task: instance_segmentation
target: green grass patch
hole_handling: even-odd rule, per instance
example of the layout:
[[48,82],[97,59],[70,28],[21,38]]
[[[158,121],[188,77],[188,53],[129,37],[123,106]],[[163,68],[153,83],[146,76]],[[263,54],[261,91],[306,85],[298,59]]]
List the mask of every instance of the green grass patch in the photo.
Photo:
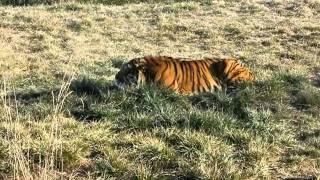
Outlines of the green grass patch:
[[[84,158],[93,161],[89,169],[94,170],[96,176],[117,177],[187,177],[200,178],[254,176],[254,171],[262,176],[266,172],[256,169],[255,165],[262,162],[264,157],[269,155],[284,143],[293,144],[292,140],[285,138],[295,134],[291,131],[283,131],[283,128],[294,127],[289,121],[281,125],[277,121],[277,117],[290,118],[290,114],[283,114],[287,109],[281,106],[290,101],[291,89],[295,90],[303,88],[302,83],[304,79],[302,77],[288,74],[278,74],[275,78],[262,82],[242,86],[236,91],[230,94],[219,92],[188,97],[179,95],[170,91],[153,85],[130,89],[123,91],[114,87],[112,82],[108,83],[104,81],[84,78],[72,81],[70,88],[73,92],[66,100],[63,111],[65,115],[74,118],[80,123],[94,123],[91,131],[93,139],[86,139],[89,135],[83,135],[73,140],[63,140],[63,149],[55,160],[58,170],[63,163],[64,168],[71,169],[79,165]],[[43,94],[28,101],[33,106],[19,105],[19,112],[22,117],[31,116],[33,120],[49,119],[55,106],[50,103],[50,96]],[[107,141],[111,146],[105,151],[103,146],[96,147],[100,140],[96,139],[105,137],[96,135],[95,131],[99,131],[97,124],[108,124],[114,139]],[[47,148],[43,155],[39,155],[40,149],[35,145],[36,149],[27,149],[33,164],[39,164],[39,157],[46,158]],[[62,136],[66,139],[71,132],[78,134],[84,131],[76,124],[69,126],[64,126],[65,130],[61,130]],[[307,148],[294,154],[313,158],[318,156],[318,150]],[[120,149],[123,154],[124,162],[138,163],[143,166],[133,168],[131,164],[123,164],[114,156]],[[239,167],[246,167],[252,169],[241,172],[236,170],[232,173],[226,176],[226,172]],[[43,137],[42,131],[32,127],[32,135],[36,137]],[[215,173],[209,175],[202,169],[198,169],[199,163]],[[316,100],[310,101],[304,100],[304,104],[317,105]],[[210,162],[219,164],[221,168],[209,166]],[[214,146],[225,150],[209,150]],[[314,144],[316,140],[311,139],[310,144]],[[265,146],[271,151],[269,152],[264,151]],[[23,102],[23,97],[17,100]],[[300,139],[305,137],[307,135],[301,135]],[[129,170],[129,174],[123,173]],[[283,99],[279,103],[279,98]]]
[[[18,178],[23,179],[190,179],[263,179],[319,176],[319,82],[318,41],[319,37],[318,6],[316,2],[302,2],[209,1],[80,1],[62,3],[54,1],[30,1],[0,1],[10,6],[0,7],[0,76],[2,80],[0,86],[0,176],[6,179]],[[178,57],[235,57],[246,63],[255,74],[257,80],[226,92],[217,92],[192,96],[183,96],[153,85],[121,90],[115,86],[114,76],[124,63],[133,58],[147,55],[164,55]],[[52,5],[13,7],[10,5],[35,5],[39,3]],[[105,5],[94,5],[101,2]]]

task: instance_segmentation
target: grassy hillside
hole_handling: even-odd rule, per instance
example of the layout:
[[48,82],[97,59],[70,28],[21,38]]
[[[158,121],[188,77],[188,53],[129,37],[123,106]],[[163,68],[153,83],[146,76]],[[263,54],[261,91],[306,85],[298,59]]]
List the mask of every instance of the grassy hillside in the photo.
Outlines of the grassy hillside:
[[[107,5],[77,4],[45,5],[22,7],[0,6],[0,72],[1,76],[0,139],[0,174],[2,178],[39,179],[67,178],[74,179],[102,178],[109,179],[198,179],[237,178],[242,179],[300,177],[310,177],[320,176],[320,25],[320,2],[310,0],[301,2],[291,1],[217,1],[205,3],[195,2],[124,4],[120,6]],[[123,91],[113,89],[114,76],[122,62],[144,55],[166,55],[178,57],[236,57],[248,65],[256,75],[257,82],[240,88],[237,93],[230,95],[222,92],[190,97],[181,96],[153,86]]]

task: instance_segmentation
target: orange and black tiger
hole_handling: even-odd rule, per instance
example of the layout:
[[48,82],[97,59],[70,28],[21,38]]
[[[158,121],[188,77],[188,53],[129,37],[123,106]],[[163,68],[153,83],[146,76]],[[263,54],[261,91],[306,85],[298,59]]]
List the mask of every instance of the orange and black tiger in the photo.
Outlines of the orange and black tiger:
[[136,58],[131,60],[127,63],[123,64],[120,70],[115,76],[118,87],[123,88],[126,86],[137,85],[141,85],[151,83],[156,83],[164,87],[166,87],[176,92],[183,94],[196,94],[204,92],[212,92],[216,90],[221,90],[233,86],[233,87],[238,85],[244,81],[250,81],[254,80],[253,74],[241,63],[234,59],[222,59],[206,58],[199,60],[184,59],[165,56],[145,56],[147,57]]

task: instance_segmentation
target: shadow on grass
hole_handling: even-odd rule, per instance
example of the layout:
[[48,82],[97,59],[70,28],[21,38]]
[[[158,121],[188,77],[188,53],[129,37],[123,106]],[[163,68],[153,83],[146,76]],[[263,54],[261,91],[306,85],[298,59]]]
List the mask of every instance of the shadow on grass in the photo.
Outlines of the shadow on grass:
[[[228,94],[224,92],[218,92],[193,96],[182,96],[167,90],[152,85],[123,91],[118,90],[113,84],[102,80],[86,79],[79,79],[72,82],[69,90],[74,92],[67,99],[64,106],[64,114],[82,122],[111,122],[112,126],[112,131],[116,133],[126,131],[134,134],[138,132],[145,131],[151,132],[158,130],[161,132],[168,129],[187,130],[193,132],[201,132],[216,138],[229,145],[233,146],[237,152],[236,159],[241,159],[241,165],[246,167],[254,164],[259,160],[260,156],[250,151],[250,142],[256,138],[269,143],[273,143],[279,140],[274,137],[283,136],[283,130],[278,121],[277,114],[286,115],[287,109],[281,109],[282,103],[288,104],[290,101],[290,91],[303,88],[303,78],[289,75],[280,75],[266,81],[257,81],[256,83],[240,87],[236,93],[232,94]],[[187,143],[182,143],[188,150],[180,149],[176,151],[187,152],[186,157],[195,157],[194,152],[202,152],[203,145],[198,146],[195,141],[189,148]],[[57,93],[52,89],[43,93],[31,94],[26,93],[19,97],[34,101],[44,98],[48,98],[51,92]],[[318,131],[307,131],[299,137],[302,141],[310,139],[310,141],[319,142],[314,138],[320,135]],[[171,137],[165,142],[174,147],[180,147],[181,142],[184,142],[182,137],[179,136],[175,137]],[[307,156],[314,157],[318,155],[318,151],[314,150],[319,146],[314,145],[314,147],[296,152]],[[182,179],[193,178],[201,176],[196,171],[186,171]],[[42,111],[36,110],[29,110],[32,115],[39,111],[39,120]],[[160,138],[165,139],[168,135],[159,133]],[[50,104],[50,99],[48,99],[48,108]]]
[[119,90],[117,86],[112,83],[109,83],[102,80],[96,80],[84,78],[82,79],[73,81],[70,86],[70,90],[74,92],[78,95],[88,95],[98,97],[102,97],[109,91],[115,91]]
[[[77,95],[69,107],[72,116],[79,120],[86,121],[108,120],[113,121],[116,125],[118,130],[129,129],[150,129],[159,127],[164,128],[172,127],[185,128],[190,128],[195,130],[204,129],[209,132],[219,129],[223,130],[228,121],[231,125],[235,119],[240,119],[240,122],[251,123],[246,119],[250,119],[250,112],[246,110],[249,107],[255,107],[261,101],[256,101],[259,96],[255,91],[253,85],[240,87],[236,93],[232,94],[227,94],[224,92],[218,92],[194,96],[184,96],[171,92],[170,90],[162,89],[154,85],[147,86],[130,90],[120,91],[103,90],[103,88],[99,88],[99,83],[93,82],[84,82],[79,83],[81,84],[75,92],[80,91]],[[81,92],[86,92],[84,97]]]
[[[235,93],[229,94],[225,92],[218,92],[193,96],[182,96],[165,89],[153,85],[127,90],[120,90],[115,86],[113,82],[84,78],[74,80],[70,85],[69,90],[74,92],[67,98],[64,109],[65,113],[80,121],[86,121],[86,122],[107,120],[114,121],[120,129],[145,129],[157,127],[186,127],[194,129],[208,129],[208,131],[213,131],[211,124],[217,124],[214,129],[219,128],[220,120],[231,119],[230,124],[233,118],[238,121],[243,128],[253,123],[263,123],[261,122],[252,122],[252,113],[256,113],[258,119],[265,116],[264,112],[279,113],[280,101],[294,101],[288,96],[295,90],[301,91],[303,79],[299,76],[284,74],[280,74],[272,79],[265,81],[258,81],[253,84],[247,84],[239,87]],[[45,108],[50,110],[49,106],[52,102],[52,98],[56,96],[60,91],[60,87],[56,88],[17,93],[15,98],[26,105],[39,102],[49,107]],[[320,100],[315,100],[304,93],[304,98],[297,99],[300,101],[307,101],[310,105],[318,104]]]
[[[96,97],[102,97],[105,93],[105,91],[114,91],[118,90],[117,86],[111,83],[105,82],[101,80],[96,80],[85,78],[81,78],[83,79],[79,79],[72,81],[69,87],[69,91],[73,91],[76,94],[80,96],[81,95],[88,95]],[[24,102],[29,103],[29,101],[33,101],[38,99],[42,97],[52,98],[52,96],[56,95],[60,92],[61,88],[61,86],[55,86],[57,87],[47,88],[42,88],[29,90],[25,91],[21,91],[9,94],[8,97],[12,99],[16,99]]]
[[[67,91],[72,92],[68,97],[65,103],[65,112],[73,116],[77,119],[87,121],[93,121],[101,119],[105,114],[89,109],[90,104],[99,102],[105,99],[105,97],[110,93],[118,91],[118,89],[112,82],[108,82],[101,80],[96,80],[85,78],[81,78],[72,81]],[[54,107],[54,102],[57,103],[56,100],[61,90],[61,86],[55,86],[57,87],[45,88],[40,88],[28,90],[24,90],[17,92],[8,94],[7,98],[15,101],[20,109],[20,113],[24,113],[28,114],[37,119],[43,119],[47,116],[51,114]],[[81,110],[76,108],[78,106],[82,106]],[[80,99],[82,102],[78,103]]]

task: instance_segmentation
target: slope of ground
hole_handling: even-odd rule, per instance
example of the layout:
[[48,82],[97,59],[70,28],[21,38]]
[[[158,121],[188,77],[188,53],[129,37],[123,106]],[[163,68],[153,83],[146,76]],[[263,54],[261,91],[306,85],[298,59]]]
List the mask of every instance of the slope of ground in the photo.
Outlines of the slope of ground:
[[[116,6],[70,4],[23,7],[0,7],[0,73],[1,77],[0,140],[0,174],[5,178],[69,178],[74,179],[89,178],[131,178],[146,179],[150,178],[185,179],[244,178],[311,177],[320,175],[320,89],[320,22],[320,1],[257,1],[240,2],[226,1],[201,3],[197,2],[127,4]],[[122,62],[143,55],[166,55],[178,57],[200,57],[226,56],[238,58],[250,67],[256,75],[257,81],[240,89],[234,96],[221,93],[191,97],[184,97],[152,86],[123,92],[114,90],[112,85],[114,76]]]

